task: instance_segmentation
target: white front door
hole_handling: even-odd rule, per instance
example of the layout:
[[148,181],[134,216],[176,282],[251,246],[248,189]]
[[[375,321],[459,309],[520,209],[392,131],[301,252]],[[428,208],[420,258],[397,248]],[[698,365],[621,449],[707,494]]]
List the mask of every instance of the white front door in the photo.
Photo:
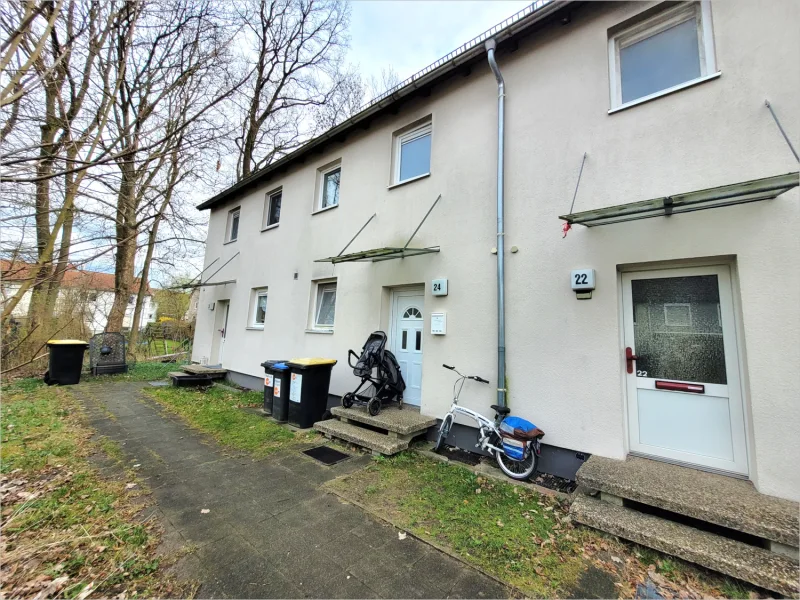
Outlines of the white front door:
[[216,330],[214,335],[217,343],[212,346],[216,346],[216,354],[212,351],[212,364],[217,365],[222,365],[225,341],[227,330],[228,313],[229,309],[229,301],[226,300],[217,302],[217,313],[215,316],[215,328]]
[[629,441],[631,452],[709,469],[744,475],[748,474],[743,403],[741,392],[733,298],[729,267],[717,266],[630,273],[623,274],[624,329]]
[[397,358],[406,386],[403,399],[404,403],[419,406],[421,401],[422,363],[423,312],[424,304],[424,289],[395,291],[393,295],[392,330],[390,344],[390,348]]

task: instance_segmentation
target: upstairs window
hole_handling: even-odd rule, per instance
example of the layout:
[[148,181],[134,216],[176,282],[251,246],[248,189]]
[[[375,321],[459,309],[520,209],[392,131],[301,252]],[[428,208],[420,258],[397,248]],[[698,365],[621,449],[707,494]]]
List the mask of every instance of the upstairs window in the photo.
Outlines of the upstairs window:
[[431,174],[430,173],[432,125],[430,121],[405,133],[394,134],[394,170],[393,183],[398,184]]
[[683,3],[656,14],[609,36],[609,70],[611,77],[611,105],[612,109],[666,94],[702,81],[717,74],[714,53],[709,2]]
[[282,190],[278,190],[271,193],[267,194],[265,204],[264,221],[262,225],[262,229],[266,229],[278,225],[280,220],[280,216],[282,196]]
[[335,165],[319,170],[319,193],[315,210],[318,211],[338,206],[341,180],[341,163],[337,162]]
[[226,242],[235,242],[238,238],[238,233],[240,217],[240,208],[231,209],[228,214],[226,230]]

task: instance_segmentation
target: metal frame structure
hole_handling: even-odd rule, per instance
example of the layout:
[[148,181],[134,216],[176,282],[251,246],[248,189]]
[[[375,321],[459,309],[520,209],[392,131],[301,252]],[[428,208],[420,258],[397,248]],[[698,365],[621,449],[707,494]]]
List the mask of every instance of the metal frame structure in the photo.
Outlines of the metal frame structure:
[[420,248],[409,248],[409,245],[441,198],[441,193],[436,199],[410,237],[402,248],[394,247],[383,247],[344,254],[345,251],[377,215],[373,214],[342,250],[338,255],[317,260],[314,262],[327,262],[335,264],[346,262],[377,262],[439,252],[440,248],[436,246]]
[[786,174],[713,188],[587,211],[558,216],[571,225],[578,224],[591,227],[635,220],[676,214],[759,201],[773,199],[800,184],[800,172],[794,172]]

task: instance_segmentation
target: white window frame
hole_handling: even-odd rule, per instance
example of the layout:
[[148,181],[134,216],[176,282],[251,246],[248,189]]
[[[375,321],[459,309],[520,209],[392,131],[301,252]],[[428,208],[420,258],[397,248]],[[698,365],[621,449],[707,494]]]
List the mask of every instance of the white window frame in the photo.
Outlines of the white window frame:
[[431,173],[431,166],[429,163],[427,172],[402,180],[400,178],[402,152],[401,154],[402,145],[409,142],[425,136],[431,136],[431,151],[432,149],[432,121],[429,119],[424,123],[405,132],[394,134],[393,163],[392,185],[397,185],[409,182],[429,176]]
[[268,287],[262,287],[260,288],[253,288],[251,294],[251,307],[248,327],[252,329],[259,329],[263,330],[265,326],[267,309],[265,307],[265,315],[263,324],[256,321],[256,316],[258,309],[258,304],[259,300],[262,296],[267,298],[267,308],[268,306]]
[[337,162],[328,166],[318,170],[318,192],[314,207],[314,213],[330,210],[338,207],[340,198],[337,199],[337,203],[327,206],[323,206],[323,202],[326,188],[325,183],[326,176],[337,170],[340,170],[339,196],[341,196],[341,174],[342,166],[341,161],[337,161]]
[[312,325],[314,330],[325,331],[333,331],[335,323],[336,307],[336,301],[334,301],[334,324],[319,324],[319,314],[322,307],[322,299],[324,294],[332,290],[335,294],[337,291],[337,281],[333,281],[324,281],[316,283],[316,291]]
[[[228,211],[226,226],[225,243],[231,243],[237,241],[238,239],[239,230],[241,226],[241,207],[237,207]],[[238,216],[239,222],[237,229],[237,233],[236,238],[232,237],[233,225],[234,218]]]
[[264,210],[262,221],[262,231],[278,227],[280,223],[280,215],[277,222],[270,224],[269,221],[272,203],[274,197],[280,195],[282,199],[283,192],[281,187],[267,193],[265,197]]
[[[702,0],[698,2],[685,2],[663,11],[609,36],[608,47],[610,85],[610,114],[718,77],[722,74],[717,71],[711,11],[711,4],[709,0]],[[692,18],[696,18],[698,25],[698,44],[700,68],[700,76],[696,78],[630,101],[622,104],[620,61],[620,49],[641,41]]]

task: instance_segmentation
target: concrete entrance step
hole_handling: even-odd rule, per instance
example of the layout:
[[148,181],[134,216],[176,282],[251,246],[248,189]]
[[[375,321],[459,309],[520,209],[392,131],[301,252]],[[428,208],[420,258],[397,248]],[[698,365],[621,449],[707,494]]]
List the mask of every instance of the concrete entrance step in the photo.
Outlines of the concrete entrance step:
[[330,437],[344,440],[384,455],[392,455],[408,448],[409,442],[398,438],[394,438],[378,432],[335,419],[328,419],[314,424],[314,429]]
[[437,419],[407,408],[401,409],[395,406],[385,406],[377,416],[370,415],[366,406],[354,406],[348,409],[341,406],[331,408],[331,413],[345,422],[352,421],[365,424],[389,432],[389,436],[407,440],[426,432],[429,428],[436,425]]
[[574,521],[593,527],[631,541],[657,550],[787,596],[796,596],[798,592],[798,565],[790,558],[753,546],[657,517],[580,494],[571,505],[570,515]]
[[227,373],[227,369],[212,367],[208,367],[204,365],[190,364],[181,367],[184,372],[194,375],[204,375],[212,379],[224,379]]
[[657,461],[634,457],[622,461],[594,455],[582,465],[577,474],[577,482],[584,487],[746,533],[787,546],[786,552],[796,555],[800,530],[798,516],[800,509],[797,503],[759,493],[750,482]]

